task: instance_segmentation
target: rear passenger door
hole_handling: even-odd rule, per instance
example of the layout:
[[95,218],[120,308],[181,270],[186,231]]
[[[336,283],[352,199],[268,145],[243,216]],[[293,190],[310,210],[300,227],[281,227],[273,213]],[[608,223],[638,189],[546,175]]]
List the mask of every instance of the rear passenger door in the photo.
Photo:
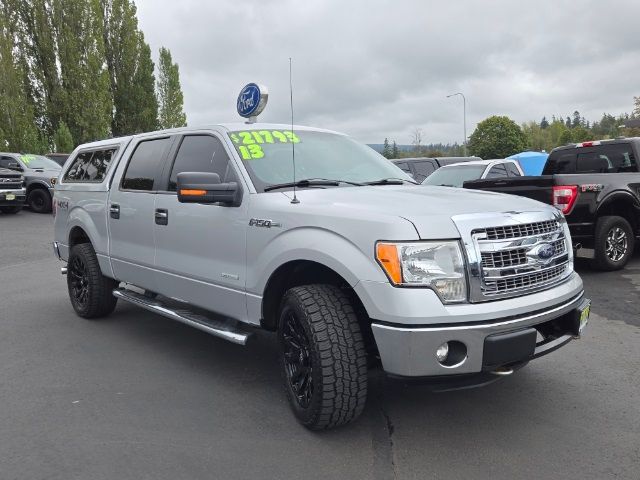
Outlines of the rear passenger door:
[[111,262],[115,277],[119,280],[131,283],[145,289],[156,291],[156,285],[154,269],[155,258],[154,221],[156,192],[162,177],[162,171],[173,137],[165,136],[140,139],[128,147],[132,152],[125,161],[120,163],[114,177],[110,195],[107,203]]
[[211,132],[184,135],[178,139],[163,179],[162,190],[157,193],[154,228],[156,243],[156,283],[158,292],[220,314],[244,321],[247,317],[245,289],[246,255],[246,231],[249,221],[247,208],[249,197],[245,194],[241,206],[230,206],[215,204],[179,203],[176,192],[177,175],[182,172],[203,172],[218,173],[221,182],[236,182],[242,186],[230,155],[221,139]]

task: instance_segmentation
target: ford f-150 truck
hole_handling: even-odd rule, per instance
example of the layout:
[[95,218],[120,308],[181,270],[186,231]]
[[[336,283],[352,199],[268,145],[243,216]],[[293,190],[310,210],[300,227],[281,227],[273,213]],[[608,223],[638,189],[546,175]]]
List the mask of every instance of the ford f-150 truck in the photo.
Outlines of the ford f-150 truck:
[[617,270],[623,268],[632,256],[636,239],[640,234],[640,138],[620,138],[614,140],[592,141],[560,147],[551,152],[540,177],[528,177],[473,181],[464,183],[465,188],[507,193],[531,198],[555,205],[566,217],[578,256],[592,258],[593,267],[602,270]]
[[368,368],[380,368],[393,377],[448,382],[448,387],[469,386],[510,374],[534,358],[549,353],[578,337],[587,321],[590,302],[585,297],[581,279],[574,271],[569,229],[559,210],[529,199],[454,188],[419,185],[378,153],[342,134],[308,127],[257,123],[234,123],[207,127],[166,130],[82,145],[73,152],[54,187],[55,253],[63,261],[71,304],[79,317],[96,318],[110,314],[120,299],[242,345],[257,328],[275,332],[280,346],[279,366],[292,410],[300,422],[310,429],[324,429],[347,423],[362,413],[367,395]]

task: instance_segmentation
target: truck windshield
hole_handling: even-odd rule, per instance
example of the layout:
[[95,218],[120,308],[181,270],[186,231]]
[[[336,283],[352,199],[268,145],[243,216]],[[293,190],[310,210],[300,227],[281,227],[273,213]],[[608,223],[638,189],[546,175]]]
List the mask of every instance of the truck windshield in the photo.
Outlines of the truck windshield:
[[[414,182],[402,170],[371,148],[343,135],[324,132],[301,130],[257,130],[235,131],[228,133],[258,192],[263,192],[266,186],[292,182],[293,178],[292,147],[295,147],[296,180],[309,179],[324,179],[349,182],[363,183],[392,178]],[[340,184],[346,186],[350,184]]]
[[440,168],[424,180],[423,185],[436,185],[458,187],[462,187],[464,182],[466,181],[479,179],[486,167],[486,165],[472,165],[467,164],[463,165],[454,165]]
[[59,164],[48,158],[40,155],[29,154],[25,154],[20,156],[21,161],[27,168],[34,169],[62,170]]

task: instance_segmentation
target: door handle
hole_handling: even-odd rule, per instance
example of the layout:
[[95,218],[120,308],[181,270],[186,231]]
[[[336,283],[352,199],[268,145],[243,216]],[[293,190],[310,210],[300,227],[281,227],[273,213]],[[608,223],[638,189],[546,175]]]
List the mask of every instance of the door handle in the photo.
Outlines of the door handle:
[[119,219],[120,217],[120,206],[117,204],[111,204],[109,209],[110,217],[114,219]]
[[156,209],[154,215],[155,219],[155,223],[159,225],[168,225],[168,210],[166,209]]

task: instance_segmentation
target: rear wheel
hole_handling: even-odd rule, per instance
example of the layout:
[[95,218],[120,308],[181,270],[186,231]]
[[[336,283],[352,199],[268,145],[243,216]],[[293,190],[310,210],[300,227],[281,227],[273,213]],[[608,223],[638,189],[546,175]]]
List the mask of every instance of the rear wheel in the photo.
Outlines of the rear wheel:
[[284,384],[288,399],[295,416],[306,427],[315,430],[326,429],[349,423],[361,414],[365,404],[367,392],[367,356],[357,317],[348,296],[337,287],[330,285],[308,285],[291,289],[286,292],[280,309],[278,335],[281,349],[280,362]]
[[37,213],[50,213],[52,210],[52,201],[51,196],[48,191],[42,188],[35,188],[29,193],[27,198],[27,202],[31,209],[33,211]]
[[16,214],[21,211],[22,207],[23,206],[7,206],[3,207],[0,207],[0,211],[2,211],[2,213],[9,214]]
[[114,310],[117,300],[112,293],[119,283],[114,280],[102,275],[95,252],[91,244],[84,243],[73,246],[70,252],[67,273],[68,292],[73,308],[80,317],[87,318],[96,318],[108,315]]
[[593,261],[594,268],[606,271],[610,271],[622,269],[628,262],[633,252],[635,240],[633,229],[627,220],[622,217],[616,216],[603,216],[598,219],[596,224],[595,239],[595,257]]

